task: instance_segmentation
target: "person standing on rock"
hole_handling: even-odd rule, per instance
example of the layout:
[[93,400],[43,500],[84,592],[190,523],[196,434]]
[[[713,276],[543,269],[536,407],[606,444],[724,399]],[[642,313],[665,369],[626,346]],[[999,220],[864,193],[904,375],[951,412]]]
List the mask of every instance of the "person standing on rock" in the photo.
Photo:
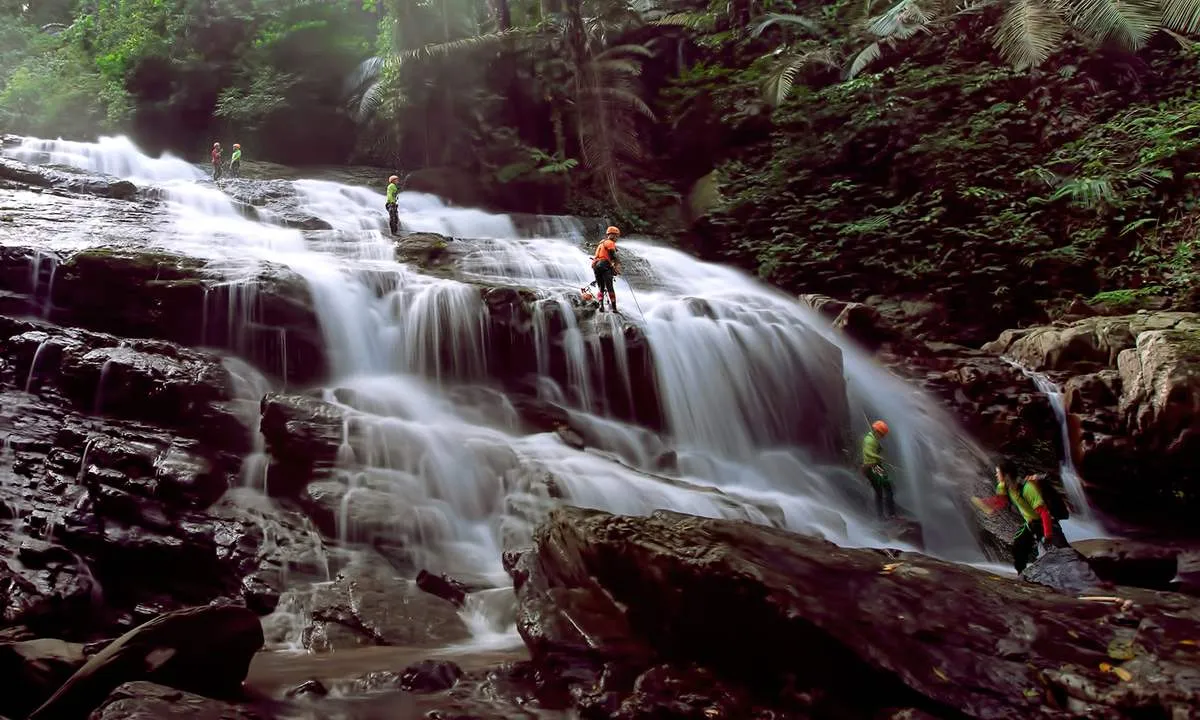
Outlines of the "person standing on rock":
[[883,460],[881,441],[889,432],[889,426],[882,420],[876,420],[864,437],[862,444],[862,472],[874,491],[877,515],[881,520],[895,517],[895,509],[893,488]]
[[611,312],[617,312],[614,284],[614,277],[620,274],[620,264],[617,258],[617,251],[616,241],[620,234],[619,228],[610,225],[606,230],[605,238],[599,243],[592,261],[592,267],[594,272],[600,309],[604,310],[604,300],[606,292],[610,300]]
[[222,150],[221,146],[219,142],[214,142],[211,152],[211,159],[213,170],[213,181],[215,182],[219,180],[221,172]]
[[399,186],[398,188],[399,178],[395,175],[391,175],[388,180],[388,185],[386,191],[386,200],[385,207],[388,211],[390,228],[393,235],[399,235],[398,198]]
[[240,144],[236,143],[232,146],[233,150],[231,157],[230,168],[230,176],[233,178],[240,178],[240,165],[242,152]]
[[975,506],[990,516],[1011,502],[1022,516],[1024,523],[1012,541],[1012,549],[1015,568],[1019,574],[1037,555],[1037,546],[1047,549],[1053,534],[1053,522],[1048,508],[1037,485],[1038,475],[1028,475],[1018,480],[1016,466],[1010,459],[1004,458],[998,464],[995,471],[997,482],[994,496],[987,498],[972,497],[972,501]]

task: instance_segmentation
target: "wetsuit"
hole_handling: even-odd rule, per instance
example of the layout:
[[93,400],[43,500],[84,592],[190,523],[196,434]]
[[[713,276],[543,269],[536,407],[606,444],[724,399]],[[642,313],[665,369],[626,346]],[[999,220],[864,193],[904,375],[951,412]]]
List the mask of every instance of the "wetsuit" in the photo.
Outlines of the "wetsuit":
[[892,484],[883,463],[882,452],[878,436],[873,430],[869,430],[863,440],[862,447],[862,471],[864,476],[870,484],[875,494],[877,516],[881,519],[895,516],[894,494]]
[[385,206],[388,212],[390,228],[393,235],[398,234],[399,228],[398,205],[398,185],[395,183],[388,183],[386,194],[387,198]]
[[240,163],[242,152],[240,148],[235,148],[232,153],[230,167],[230,175],[235,178],[240,177]]
[[610,298],[612,310],[616,312],[616,301],[614,288],[615,266],[617,251],[616,242],[606,237],[598,246],[592,262],[597,288],[597,293],[601,306],[603,305],[605,294]]
[[215,181],[219,180],[221,172],[221,160],[222,152],[220,148],[214,147],[211,152],[211,159],[213,170],[213,180]]

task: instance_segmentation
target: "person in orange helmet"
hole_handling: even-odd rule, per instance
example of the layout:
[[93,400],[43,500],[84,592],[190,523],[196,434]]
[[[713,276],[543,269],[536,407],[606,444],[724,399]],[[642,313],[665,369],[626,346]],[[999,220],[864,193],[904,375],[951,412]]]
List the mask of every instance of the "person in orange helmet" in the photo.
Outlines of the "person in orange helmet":
[[222,150],[221,146],[219,142],[214,142],[211,151],[211,161],[213,169],[213,178],[214,182],[219,180],[221,172]]
[[385,208],[388,210],[390,230],[393,235],[397,235],[399,231],[398,202],[398,194],[399,190],[398,186],[399,180],[398,176],[393,175],[389,177],[386,192],[386,197]]
[[890,432],[887,423],[882,420],[875,420],[862,441],[862,472],[870,484],[875,494],[877,515],[881,519],[895,517],[895,509],[893,487],[884,464],[881,441]]
[[614,226],[608,226],[605,237],[599,244],[592,260],[592,267],[594,272],[600,309],[604,309],[604,299],[606,292],[610,300],[611,312],[617,312],[615,292],[613,285],[615,276],[620,275],[620,263],[617,257],[618,252],[616,242],[621,230]]

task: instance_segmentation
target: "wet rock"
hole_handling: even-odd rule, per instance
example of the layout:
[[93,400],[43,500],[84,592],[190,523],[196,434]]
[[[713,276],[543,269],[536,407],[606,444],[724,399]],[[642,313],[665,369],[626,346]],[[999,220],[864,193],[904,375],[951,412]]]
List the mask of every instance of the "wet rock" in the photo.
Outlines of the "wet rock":
[[[130,631],[89,660],[44,704],[30,716],[29,720],[71,720],[85,717],[121,684],[144,680],[215,698],[233,697],[238,694],[252,657],[263,646],[263,633],[258,618],[246,608],[228,605],[216,605],[180,610],[164,614]],[[128,717],[115,714],[109,717]]]
[[131,199],[137,194],[138,188],[131,182],[114,178],[76,173],[45,167],[29,165],[10,158],[0,157],[0,178],[31,186],[50,188],[123,200]]
[[436,273],[440,270],[448,272],[459,255],[458,249],[449,238],[435,233],[422,233],[409,234],[396,242],[396,260],[402,263],[411,264],[424,271]]
[[0,644],[0,676],[5,678],[6,689],[0,696],[0,713],[23,718],[43,703],[72,675],[84,664],[85,658],[82,645],[55,639],[33,639],[19,642]]
[[[92,248],[75,253],[58,264],[54,277],[51,320],[96,331],[116,333],[124,337],[156,338],[190,346],[197,345],[225,348],[248,358],[272,376],[305,384],[321,379],[326,373],[322,334],[305,281],[285,268],[270,266],[238,283],[206,270],[204,261],[171,253],[130,248]],[[201,321],[179,322],[189,316]]]
[[1098,577],[1114,584],[1160,590],[1171,590],[1178,572],[1180,549],[1124,539],[1089,539],[1072,543],[1072,547],[1084,557]]
[[752,708],[743,691],[729,687],[707,669],[695,667],[677,668],[665,664],[650,669],[638,677],[631,694],[622,701],[618,709],[610,716],[617,720],[651,720],[657,718],[735,719],[761,717]]
[[[1081,600],[1031,584],[916,555],[889,556],[873,550],[852,550],[758,525],[659,512],[649,517],[622,517],[576,508],[559,508],[537,532],[535,553],[519,591],[526,635],[535,663],[553,659],[555,651],[577,649],[644,672],[664,658],[674,668],[693,662],[726,683],[754,689],[754,700],[771,702],[796,692],[851,712],[842,716],[865,717],[885,709],[929,707],[956,717],[1024,717],[1051,704],[1088,717],[1121,717],[1128,698],[1137,697],[1138,708],[1166,716],[1183,716],[1200,698],[1196,654],[1177,640],[1200,632],[1200,606],[1186,596],[1131,590],[1115,603]],[[604,633],[584,644],[544,612],[549,600],[577,596],[606,608],[604,628],[624,624],[626,653]],[[1121,666],[1128,680],[1103,670]],[[790,648],[789,652],[763,653],[763,647]],[[530,617],[543,618],[530,633]],[[861,692],[869,678],[871,694]]]
[[884,322],[878,310],[866,304],[840,301],[825,295],[813,294],[799,295],[800,302],[808,306],[826,318],[834,327],[870,350],[878,348],[883,341],[897,338],[896,332]]
[[263,398],[261,406],[262,415],[260,429],[273,460],[268,475],[268,491],[274,496],[290,496],[306,486],[309,480],[334,467],[344,435],[344,411],[337,406],[309,396],[270,393]]
[[1159,527],[1173,522],[1188,523],[1200,503],[1200,493],[1194,492],[1199,465],[1193,460],[1200,451],[1200,363],[1196,349],[1200,347],[1200,314],[1176,312],[1153,312],[1113,317],[1091,317],[1060,327],[1044,327],[1006,332],[985,348],[992,352],[1008,354],[1038,370],[1056,371],[1064,377],[1067,407],[1075,437],[1072,450],[1092,500],[1102,510],[1117,517],[1136,521],[1149,520]]
[[368,556],[352,564],[341,572],[332,584],[315,587],[312,601],[311,622],[304,632],[304,645],[315,652],[368,645],[438,646],[465,639],[470,635],[454,605],[420,590],[414,582],[397,577],[391,567],[377,559]]
[[284,696],[290,698],[305,696],[322,697],[328,695],[328,689],[318,680],[314,679],[310,679],[293,688],[289,689]]
[[265,720],[265,718],[250,708],[214,699],[149,682],[129,682],[117,687],[90,716],[88,720],[170,720],[176,718],[183,720]]
[[443,575],[438,575],[430,573],[425,570],[421,570],[416,577],[416,584],[423,591],[447,601],[457,607],[461,607],[469,590],[463,583]]
[[1072,548],[1052,547],[1020,572],[1022,579],[1056,589],[1067,594],[1076,595],[1103,590],[1104,584],[1092,569],[1087,560],[1078,552]]
[[[0,626],[23,625],[40,634],[70,632],[91,621],[99,609],[97,605],[100,590],[87,566],[77,556],[57,546],[53,552],[30,558],[31,566],[18,557],[5,558],[0,554]],[[47,557],[58,556],[61,551],[69,560],[47,560]],[[5,549],[0,542],[0,552]]]
[[403,669],[400,678],[400,685],[402,689],[410,692],[423,693],[438,692],[452,688],[463,675],[462,669],[456,664],[450,661],[426,660]]

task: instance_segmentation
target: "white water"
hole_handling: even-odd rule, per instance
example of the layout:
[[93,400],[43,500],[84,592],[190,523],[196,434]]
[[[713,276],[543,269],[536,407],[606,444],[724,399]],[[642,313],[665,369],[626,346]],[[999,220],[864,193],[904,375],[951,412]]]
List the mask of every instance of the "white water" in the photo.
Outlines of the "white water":
[[[566,218],[546,220],[535,237],[520,238],[508,216],[447,207],[435,196],[401,193],[402,226],[464,238],[463,276],[536,289],[547,299],[538,306],[537,324],[544,336],[555,325],[563,326],[569,381],[565,388],[547,376],[537,382],[542,397],[571,403],[575,426],[606,451],[572,449],[553,434],[517,435],[508,399],[493,392],[490,404],[460,390],[462,381],[487,382],[487,344],[486,309],[472,285],[424,275],[396,262],[380,192],[323,181],[301,179],[290,184],[305,212],[326,221],[333,230],[303,232],[280,226],[269,210],[253,222],[196,168],[175,158],[148,159],[123,138],[107,138],[96,144],[30,140],[14,156],[107,172],[158,187],[176,223],[155,242],[181,253],[203,258],[236,281],[264,262],[285,265],[306,278],[314,298],[335,378],[326,396],[348,412],[341,473],[352,489],[343,501],[343,535],[355,521],[412,549],[416,566],[509,582],[499,563],[502,548],[527,540],[534,524],[551,504],[546,476],[572,504],[641,515],[659,509],[777,523],[849,546],[898,544],[880,536],[857,464],[857,447],[869,421],[882,416],[893,430],[883,444],[897,488],[897,502],[921,524],[929,552],[968,563],[983,561],[960,497],[983,455],[927,397],[888,373],[840,337],[815,313],[733,269],[712,265],[645,240],[622,240],[628,274],[617,285],[622,311],[645,327],[670,430],[668,439],[597,413],[604,397],[633,397],[636,378],[621,352],[596,383],[589,370],[602,360],[568,300],[592,279],[580,227]],[[832,441],[843,429],[821,424],[827,410],[849,417],[847,462],[817,462],[809,448]],[[666,478],[645,471],[668,445],[677,451],[680,473]],[[811,427],[824,438],[796,438],[799,427]],[[594,322],[621,325],[615,316],[604,314]],[[547,348],[539,348],[539,365],[548,360]]]
[[1082,479],[1075,466],[1072,454],[1072,442],[1063,393],[1055,383],[1043,374],[1029,369],[1010,359],[1005,358],[1008,362],[1024,372],[1048,399],[1060,428],[1063,455],[1060,465],[1060,474],[1070,506],[1070,517],[1060,522],[1064,535],[1068,541],[1110,537],[1095,516],[1084,489]]

